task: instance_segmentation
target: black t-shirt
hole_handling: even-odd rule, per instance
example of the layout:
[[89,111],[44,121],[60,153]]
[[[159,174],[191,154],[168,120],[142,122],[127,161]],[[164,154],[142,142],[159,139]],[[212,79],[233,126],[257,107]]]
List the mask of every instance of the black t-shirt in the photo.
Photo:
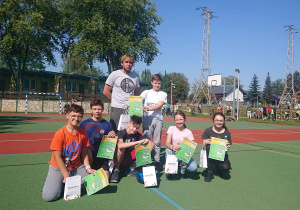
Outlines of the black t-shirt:
[[225,136],[227,136],[227,139],[230,143],[231,145],[232,143],[231,136],[230,132],[226,129],[225,128],[225,132],[220,134],[219,133],[215,133],[212,128],[212,127],[208,128],[207,128],[202,135],[202,137],[200,138],[205,139],[210,139],[212,137],[223,139],[226,139]]
[[[123,142],[126,143],[132,142],[140,140],[144,139],[143,138],[143,136],[138,132],[134,134],[128,134],[126,129],[119,131],[117,134],[118,139],[123,139]],[[133,145],[132,147],[126,148],[126,150],[130,150],[134,149]]]

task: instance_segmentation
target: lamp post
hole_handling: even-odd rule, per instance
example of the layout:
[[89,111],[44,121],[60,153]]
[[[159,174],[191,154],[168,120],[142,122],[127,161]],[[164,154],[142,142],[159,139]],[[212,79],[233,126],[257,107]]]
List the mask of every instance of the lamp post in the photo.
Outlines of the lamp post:
[[240,84],[239,80],[240,70],[239,69],[235,69],[235,70],[238,74],[238,85],[237,100],[237,120],[239,120],[239,82]]
[[172,103],[173,105],[172,96],[172,89],[175,88],[175,84],[172,83],[172,80],[171,83],[171,103],[172,113],[174,111],[173,107]]

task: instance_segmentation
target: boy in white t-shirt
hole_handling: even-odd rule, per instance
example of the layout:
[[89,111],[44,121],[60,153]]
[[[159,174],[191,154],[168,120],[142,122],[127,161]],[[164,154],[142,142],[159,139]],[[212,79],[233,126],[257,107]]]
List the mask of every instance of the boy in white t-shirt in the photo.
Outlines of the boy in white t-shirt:
[[153,143],[155,144],[154,153],[155,166],[159,171],[163,171],[163,166],[160,161],[161,137],[163,124],[162,107],[167,101],[167,93],[160,90],[162,83],[162,78],[160,74],[153,75],[151,83],[153,87],[151,90],[146,90],[141,93],[143,99],[144,105],[144,110],[145,112],[143,122],[143,131],[144,131],[143,135],[147,138],[151,140],[151,136],[153,136]]

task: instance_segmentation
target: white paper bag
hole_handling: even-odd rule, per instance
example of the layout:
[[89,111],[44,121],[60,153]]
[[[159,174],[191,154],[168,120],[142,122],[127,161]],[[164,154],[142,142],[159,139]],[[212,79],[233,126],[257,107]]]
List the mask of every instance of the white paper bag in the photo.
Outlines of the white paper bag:
[[66,201],[76,199],[81,197],[81,175],[75,175],[77,176],[67,177],[66,179],[64,193],[64,198]]
[[178,158],[174,155],[169,155],[168,153],[166,160],[165,169],[165,173],[170,174],[177,174],[178,172]]
[[199,166],[202,168],[207,168],[207,161],[206,150],[204,149],[202,149],[200,153],[200,161]]
[[126,114],[121,114],[118,126],[118,128],[117,128],[119,131],[127,128],[128,126],[129,121],[130,123],[130,115]]
[[144,186],[147,187],[157,186],[157,181],[155,169],[155,166],[150,166],[146,167],[143,167],[143,174],[144,182]]

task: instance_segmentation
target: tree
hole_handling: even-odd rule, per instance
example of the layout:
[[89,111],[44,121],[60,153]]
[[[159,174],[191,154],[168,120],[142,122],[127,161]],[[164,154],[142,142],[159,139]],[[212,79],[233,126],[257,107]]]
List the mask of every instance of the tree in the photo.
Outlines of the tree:
[[0,4],[0,38],[1,60],[4,65],[12,71],[14,78],[16,78],[15,74],[12,70],[18,68],[20,77],[22,80],[23,70],[45,70],[45,61],[49,64],[56,65],[56,61],[53,52],[57,49],[58,39],[56,35],[57,33],[56,20],[57,22],[58,11],[56,5],[56,1],[32,1],[20,0],[18,1],[5,1]]
[[271,83],[272,92],[277,95],[280,96],[282,95],[284,88],[284,84],[285,86],[283,79],[278,79],[274,81]]
[[273,101],[273,99],[272,95],[273,95],[272,91],[271,82],[271,78],[269,72],[267,73],[267,77],[265,81],[265,84],[263,92],[263,97],[264,101],[268,104],[272,101]]
[[294,73],[294,89],[295,93],[299,91],[300,91],[300,73],[296,70]]
[[188,94],[190,89],[190,85],[189,85],[187,77],[182,73],[170,73],[172,74],[167,74],[166,88],[169,100],[170,98],[171,100],[171,81],[175,86],[176,87],[172,89],[172,99],[176,102],[180,100],[184,100],[188,98]]
[[[225,81],[225,85],[233,85],[234,84],[234,80],[235,78],[235,83],[237,86],[238,78],[237,77],[230,75],[232,76],[224,77]],[[241,81],[239,81],[240,83],[240,88],[241,88],[245,87],[241,84]],[[223,86],[223,82],[222,80],[222,84]]]
[[145,83],[151,86],[152,75],[150,69],[148,69],[146,70],[146,74],[145,76],[145,71],[143,71],[141,75],[141,79],[140,82]]
[[255,73],[250,84],[250,85],[248,93],[249,98],[252,103],[256,102],[259,97],[259,92],[258,92],[260,88],[259,84],[258,84],[259,82],[257,77]]
[[72,73],[72,72],[81,74],[95,76],[97,77],[104,76],[104,74],[102,70],[98,67],[94,67],[93,65],[88,65],[86,61],[87,60],[82,60],[71,58],[70,58],[67,60],[64,59],[64,62],[61,66],[63,70],[63,73],[68,73],[66,72]]
[[156,5],[149,0],[99,0],[89,1],[75,0],[71,1],[67,0],[62,0],[61,5],[68,15],[65,19],[72,31],[69,36],[72,40],[67,43],[71,43],[73,39],[77,41],[71,45],[69,54],[76,56],[88,57],[90,60],[95,59],[101,62],[106,62],[109,67],[109,72],[116,65],[120,65],[120,59],[124,54],[129,53],[134,55],[136,61],[142,61],[149,65],[159,53],[157,46],[159,42],[156,36],[156,31],[155,27],[160,24],[162,20],[156,13]]

